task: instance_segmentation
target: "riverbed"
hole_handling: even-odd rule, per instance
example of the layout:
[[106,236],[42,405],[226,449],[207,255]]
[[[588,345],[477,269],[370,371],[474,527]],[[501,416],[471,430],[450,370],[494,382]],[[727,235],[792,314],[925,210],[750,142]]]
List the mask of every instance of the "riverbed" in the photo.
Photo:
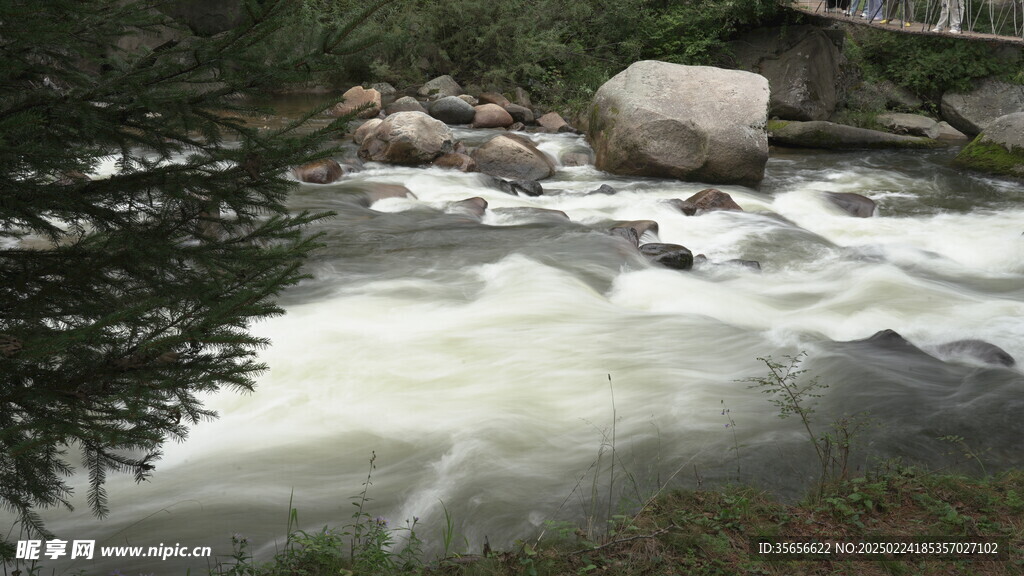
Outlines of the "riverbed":
[[[300,184],[290,203],[295,210],[331,210],[337,215],[314,226],[324,245],[308,263],[310,278],[284,295],[286,315],[253,327],[274,344],[260,354],[270,368],[250,396],[225,392],[207,399],[221,418],[196,426],[186,442],[168,446],[151,481],[138,486],[128,477],[109,478],[110,517],[102,522],[89,517],[87,505],[44,513],[49,528],[66,539],[94,539],[100,544],[212,546],[215,555],[228,556],[233,532],[244,534],[264,559],[282,546],[290,502],[302,528],[341,527],[353,520],[353,499],[367,487],[366,512],[400,527],[413,518],[430,551],[439,551],[446,509],[453,520],[456,552],[479,552],[485,538],[497,549],[538,534],[548,521],[598,521],[634,506],[663,487],[700,488],[739,480],[797,499],[816,478],[814,451],[800,422],[785,418],[749,380],[768,374],[762,358],[805,357],[799,368],[826,387],[812,401],[817,432],[843,417],[859,417],[851,472],[893,461],[982,472],[976,461],[959,457],[968,445],[989,472],[1024,464],[1022,370],[936,350],[945,342],[981,339],[1024,361],[1024,188],[1017,182],[958,172],[948,166],[956,150],[823,152],[773,149],[760,189],[720,185],[744,210],[687,216],[667,201],[686,198],[709,185],[670,180],[614,177],[589,166],[559,167],[539,197],[515,196],[487,187],[478,175],[440,169],[369,165],[333,185]],[[708,259],[687,272],[648,263],[625,239],[607,233],[617,221],[655,220],[659,229],[641,240],[680,244]],[[70,568],[166,574],[205,569],[207,561],[137,559],[70,564]],[[875,218],[852,218],[827,200],[827,192],[861,193],[879,203]],[[556,161],[564,151],[587,149],[581,135],[525,133]],[[865,344],[842,344],[894,329],[923,353]],[[365,203],[365,190],[379,183],[404,185],[416,196]],[[478,143],[496,131],[457,129],[459,138]],[[457,203],[474,196],[489,204],[482,217]],[[606,183],[615,194],[589,193]],[[757,261],[759,268],[730,261]]]

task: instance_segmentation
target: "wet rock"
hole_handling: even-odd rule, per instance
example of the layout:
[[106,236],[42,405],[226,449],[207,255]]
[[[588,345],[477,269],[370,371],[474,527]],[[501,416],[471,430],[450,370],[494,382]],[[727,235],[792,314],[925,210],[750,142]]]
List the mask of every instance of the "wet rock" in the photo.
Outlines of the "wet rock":
[[453,151],[454,138],[450,128],[440,121],[420,112],[400,112],[387,117],[364,138],[359,150],[359,158],[363,160],[406,165],[415,165],[428,163],[440,156]]
[[695,208],[697,213],[712,211],[741,211],[743,210],[732,198],[729,194],[713,188],[709,188],[700,191],[684,201],[692,204]]
[[418,95],[431,98],[441,98],[450,96],[454,97],[463,94],[463,89],[450,75],[443,75],[427,82],[418,90]]
[[942,357],[965,358],[992,365],[999,365],[1010,367],[1015,365],[1015,359],[1006,351],[995,345],[981,340],[968,339],[945,343],[934,348],[936,354]]
[[550,112],[537,119],[538,124],[547,130],[553,133],[571,131],[571,128],[565,120],[556,112]]
[[427,111],[419,101],[412,97],[408,96],[403,96],[385,107],[386,114],[389,115],[399,112],[415,111],[418,112],[427,113]]
[[342,166],[334,159],[327,158],[308,163],[291,169],[293,174],[301,182],[321,184],[328,184],[339,180],[346,172]]
[[458,170],[462,172],[477,172],[476,162],[470,156],[459,153],[450,153],[441,156],[434,160],[433,165],[438,167]]
[[940,141],[961,142],[969,139],[970,138],[944,121],[938,123],[939,132],[935,139]]
[[356,86],[351,88],[343,94],[344,100],[333,107],[330,113],[335,116],[343,116],[361,109],[356,115],[357,118],[364,119],[373,118],[377,116],[382,108],[381,95],[377,90],[371,89],[365,89],[361,86]]
[[519,122],[515,122],[506,128],[511,131],[525,131],[526,127],[523,123]]
[[621,227],[613,227],[608,231],[611,235],[623,238],[632,244],[636,248],[640,247],[639,246],[640,239],[635,228]]
[[539,180],[552,176],[555,171],[552,161],[528,139],[514,134],[501,134],[491,139],[472,152],[471,156],[477,163],[479,171],[503,178],[518,180]]
[[607,184],[603,184],[596,189],[590,191],[586,193],[586,195],[601,194],[609,195],[613,195],[617,193],[617,190]]
[[681,270],[688,270],[692,268],[694,263],[694,256],[690,250],[680,245],[674,244],[651,243],[644,244],[639,247],[640,252],[649,259],[669,268]]
[[666,202],[673,206],[683,213],[688,216],[694,216],[697,212],[697,207],[692,201],[677,199],[671,199]]
[[534,180],[512,180],[510,184],[514,192],[520,195],[531,196],[538,196],[542,195],[544,191],[542,185],[538,182]]
[[479,197],[474,197],[452,203],[448,205],[450,210],[474,216],[481,219],[484,215],[488,206],[488,202],[484,199]]
[[475,114],[472,121],[472,128],[504,128],[513,124],[513,118],[502,108],[496,104],[485,104],[475,107]]
[[570,167],[574,167],[592,165],[594,161],[594,157],[590,152],[576,151],[568,151],[561,154],[560,159],[563,166]]
[[378,183],[367,183],[361,187],[365,195],[365,205],[369,206],[380,200],[391,198],[411,198],[415,199],[416,197],[409,189],[402,185]]
[[457,97],[461,99],[472,106],[476,107],[479,103],[478,99],[468,94],[462,94]]
[[569,220],[568,215],[561,211],[557,210],[528,207],[510,207],[493,209],[492,212],[499,215],[513,218],[519,224],[535,223],[540,224],[561,224]]
[[439,99],[430,104],[429,114],[433,117],[447,124],[458,125],[470,124],[472,122],[476,112],[472,105],[455,96],[447,96]]
[[653,235],[657,235],[657,223],[653,220],[632,220],[628,221],[615,223],[608,231],[615,236],[621,236],[627,239],[635,237],[637,240],[635,244],[639,247],[644,234],[649,233]]
[[852,193],[843,193],[829,192],[825,195],[833,204],[849,214],[856,217],[865,218],[871,217],[875,214],[876,208],[876,203],[871,199],[861,195]]
[[382,120],[377,118],[373,118],[366,121],[355,130],[352,137],[353,142],[358,145],[362,143],[366,136],[376,129],[382,122]]
[[761,266],[759,262],[754,260],[736,259],[731,259],[723,262],[724,265],[736,266],[753,270],[760,272],[761,270]]

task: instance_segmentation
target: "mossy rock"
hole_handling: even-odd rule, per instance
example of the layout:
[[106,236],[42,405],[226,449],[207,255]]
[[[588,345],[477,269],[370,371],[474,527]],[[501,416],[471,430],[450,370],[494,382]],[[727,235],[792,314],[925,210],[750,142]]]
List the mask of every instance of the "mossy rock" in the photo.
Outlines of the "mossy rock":
[[983,136],[980,135],[963,149],[952,162],[960,167],[988,173],[1024,179],[1024,150],[1016,148],[1010,149],[996,143],[983,141]]
[[1024,112],[1001,116],[989,124],[982,133],[966,146],[954,160],[954,164],[966,168],[989,173],[1024,179]]

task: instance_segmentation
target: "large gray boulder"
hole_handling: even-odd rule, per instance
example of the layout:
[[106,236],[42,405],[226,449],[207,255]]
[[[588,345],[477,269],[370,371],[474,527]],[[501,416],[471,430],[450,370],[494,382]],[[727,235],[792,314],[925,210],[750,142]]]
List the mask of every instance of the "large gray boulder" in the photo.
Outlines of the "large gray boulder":
[[473,106],[464,100],[456,96],[446,96],[431,103],[429,110],[430,115],[447,124],[472,124],[476,111]]
[[837,80],[842,57],[835,43],[819,28],[812,26],[791,26],[783,30],[779,28],[762,28],[748,32],[731,44],[739,66],[767,77],[770,87],[770,116],[786,120],[825,120],[834,112],[837,102]]
[[762,76],[746,72],[698,66],[687,66],[656,61],[639,61],[605,83],[596,93],[589,111],[588,136],[596,154],[596,168],[617,174],[677,178],[681,180],[756,186],[762,179],[768,156],[768,144],[765,129],[769,96],[768,81]]
[[941,111],[944,118],[950,125],[964,133],[973,136],[981,133],[989,123],[999,117],[1018,112],[1024,112],[1024,86],[1009,83],[996,79],[990,78],[982,81],[969,93],[944,93],[941,100]]
[[1018,112],[997,118],[988,124],[986,129],[960,152],[954,161],[957,165],[984,172],[1024,178],[1024,112]]
[[492,138],[472,152],[471,156],[476,163],[478,171],[502,178],[517,180],[539,180],[552,176],[555,170],[553,162],[528,139],[514,134],[501,134]]
[[457,96],[464,93],[462,88],[450,75],[444,75],[426,82],[418,91],[418,95],[431,98],[440,98],[448,96]]
[[944,145],[938,141],[926,138],[896,134],[821,121],[799,122],[772,121],[769,125],[772,144],[795,147],[829,149],[878,149],[885,148],[918,149],[934,148]]
[[451,129],[442,122],[420,112],[398,112],[387,117],[363,138],[358,154],[363,160],[396,164],[415,165],[428,163],[442,155],[452,152],[454,148],[454,139]]

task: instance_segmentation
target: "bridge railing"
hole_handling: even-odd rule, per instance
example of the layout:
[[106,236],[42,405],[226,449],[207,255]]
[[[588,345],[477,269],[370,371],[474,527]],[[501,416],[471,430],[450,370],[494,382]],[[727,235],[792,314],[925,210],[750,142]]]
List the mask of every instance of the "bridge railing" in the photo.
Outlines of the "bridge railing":
[[[886,20],[891,24],[902,26],[907,22],[916,29],[933,29],[938,23],[944,3],[948,2],[948,11],[954,13],[958,6],[961,10],[961,30],[969,32],[1019,38],[1024,39],[1024,0],[883,0],[879,1],[863,0],[797,0],[798,4],[817,12],[834,11],[844,12],[848,10],[853,18],[858,16],[872,8],[875,21]],[[945,29],[951,28],[947,22]]]

